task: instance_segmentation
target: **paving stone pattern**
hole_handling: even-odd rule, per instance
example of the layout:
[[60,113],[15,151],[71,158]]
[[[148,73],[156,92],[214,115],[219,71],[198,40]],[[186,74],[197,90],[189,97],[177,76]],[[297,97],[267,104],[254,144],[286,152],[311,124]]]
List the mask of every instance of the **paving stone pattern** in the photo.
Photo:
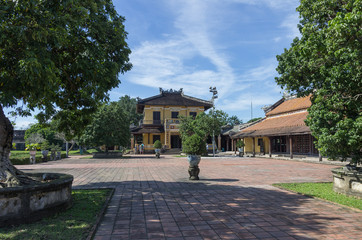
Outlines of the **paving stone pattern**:
[[123,159],[90,159],[72,158],[59,161],[18,167],[34,172],[61,172],[74,175],[73,188],[99,188],[110,187],[115,188],[115,192],[97,231],[94,240],[113,239],[250,239],[362,239],[362,212],[275,188],[270,184],[284,182],[328,182],[333,180],[330,170],[337,166],[261,158],[238,158],[234,157],[212,158],[202,158],[200,165],[200,181],[188,181],[188,164],[186,158],[163,156],[158,160],[152,155],[137,155]]

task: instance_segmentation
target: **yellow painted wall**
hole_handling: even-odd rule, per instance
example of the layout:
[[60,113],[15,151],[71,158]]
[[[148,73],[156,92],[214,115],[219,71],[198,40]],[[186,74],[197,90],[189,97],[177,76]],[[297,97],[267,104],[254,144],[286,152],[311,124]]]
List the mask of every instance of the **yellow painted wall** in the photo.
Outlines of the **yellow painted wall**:
[[178,111],[180,116],[189,116],[190,111],[191,112],[197,112],[197,114],[198,114],[204,111],[204,107],[195,107],[175,106],[154,106],[146,105],[144,111],[144,121],[152,121],[153,119],[153,112],[155,111],[159,111],[161,116],[161,120],[163,121],[166,119],[171,119],[172,113],[174,111]]
[[[197,112],[197,114],[204,112],[204,107],[194,106],[187,107],[183,106],[167,106],[145,105],[144,112],[144,116],[143,121],[144,119],[144,124],[152,124],[153,120],[153,113],[154,111],[158,111],[160,112],[161,124],[165,124],[165,119],[172,119],[171,116],[172,116],[172,112],[176,111],[179,112],[179,116],[189,116],[190,112]],[[177,134],[178,136],[178,127],[179,126],[175,125],[173,130],[168,135],[168,140],[166,144],[165,139],[165,133],[161,133],[161,143],[164,145],[168,144],[168,147],[170,147],[171,141],[171,134]],[[146,145],[153,145],[152,138],[153,134],[143,134],[143,143]]]
[[[260,146],[258,146],[258,139],[263,139],[264,143],[264,152],[265,154],[269,153],[269,138],[267,137],[255,137],[255,153],[258,154],[260,153]],[[244,139],[245,143],[245,146],[244,151],[249,153],[253,152],[253,138],[246,138]]]

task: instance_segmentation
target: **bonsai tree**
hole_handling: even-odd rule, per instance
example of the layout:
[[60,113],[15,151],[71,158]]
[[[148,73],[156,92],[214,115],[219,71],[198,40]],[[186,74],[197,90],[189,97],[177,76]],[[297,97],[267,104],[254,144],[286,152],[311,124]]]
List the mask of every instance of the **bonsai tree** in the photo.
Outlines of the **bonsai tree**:
[[[0,187],[9,187],[37,183],[10,163],[9,156],[14,131],[11,123],[3,111],[5,107],[17,107],[18,103],[23,103],[24,107],[17,108],[15,112],[21,115],[29,115],[31,111],[37,108],[44,113],[43,117],[49,119],[55,115],[62,116],[60,120],[66,119],[65,115],[58,115],[63,112],[75,113],[76,119],[80,119],[84,116],[94,113],[100,104],[109,99],[108,91],[120,84],[119,73],[123,73],[131,69],[129,61],[130,50],[126,41],[127,34],[125,31],[123,23],[125,19],[117,14],[111,1],[62,1],[18,0],[20,1],[2,1],[0,16],[0,141]],[[72,126],[80,121],[66,121]],[[79,125],[81,131],[86,125]]]
[[45,151],[49,149],[49,142],[46,140],[42,142],[41,145],[41,150],[44,151]]
[[188,136],[183,138],[182,146],[183,148],[183,152],[189,155],[202,155],[206,150],[206,144],[202,137],[197,134],[192,134],[194,135]]
[[242,140],[239,139],[236,143],[236,146],[239,150],[239,155],[240,157],[243,156],[244,153],[243,150],[240,149],[242,148],[246,145],[245,144]]
[[246,145],[245,144],[242,140],[239,139],[236,143],[236,147],[238,148],[242,148]]
[[160,140],[156,140],[153,146],[155,149],[161,149],[162,148],[162,144]]

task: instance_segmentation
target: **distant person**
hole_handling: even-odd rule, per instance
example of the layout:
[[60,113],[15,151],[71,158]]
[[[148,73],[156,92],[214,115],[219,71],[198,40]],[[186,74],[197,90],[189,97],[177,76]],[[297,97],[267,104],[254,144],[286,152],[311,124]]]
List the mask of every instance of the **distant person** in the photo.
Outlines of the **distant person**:
[[143,154],[144,152],[144,144],[142,143],[140,147],[140,153]]

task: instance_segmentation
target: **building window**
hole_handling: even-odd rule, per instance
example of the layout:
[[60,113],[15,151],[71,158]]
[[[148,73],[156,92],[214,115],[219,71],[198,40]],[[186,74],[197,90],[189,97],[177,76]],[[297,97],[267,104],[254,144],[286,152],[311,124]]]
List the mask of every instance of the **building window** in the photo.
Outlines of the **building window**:
[[174,120],[174,118],[178,118],[179,112],[171,112],[171,116]]
[[153,124],[161,124],[161,116],[159,111],[154,111],[153,114]]
[[153,135],[153,143],[156,143],[154,142],[158,140],[161,141],[161,136],[159,135]]
[[191,112],[188,114],[194,118],[196,118],[197,112]]

